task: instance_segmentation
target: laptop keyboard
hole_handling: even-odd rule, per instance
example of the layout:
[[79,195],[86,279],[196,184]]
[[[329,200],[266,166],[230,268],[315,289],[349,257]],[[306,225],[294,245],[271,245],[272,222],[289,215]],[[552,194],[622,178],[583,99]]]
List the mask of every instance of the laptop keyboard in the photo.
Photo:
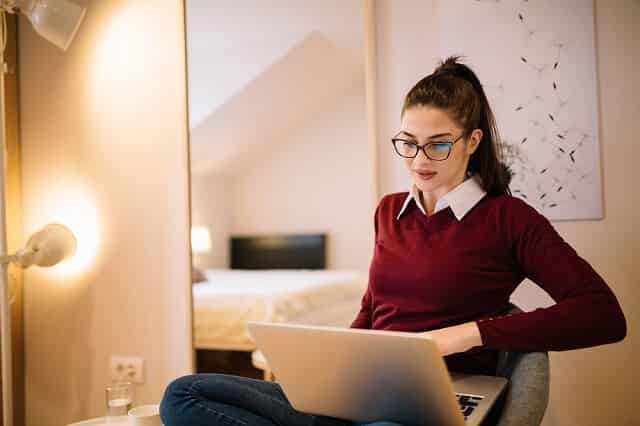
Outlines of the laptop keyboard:
[[456,396],[460,405],[461,411],[464,417],[465,422],[468,418],[478,405],[478,401],[479,401],[485,398],[483,396],[467,394],[455,393]]

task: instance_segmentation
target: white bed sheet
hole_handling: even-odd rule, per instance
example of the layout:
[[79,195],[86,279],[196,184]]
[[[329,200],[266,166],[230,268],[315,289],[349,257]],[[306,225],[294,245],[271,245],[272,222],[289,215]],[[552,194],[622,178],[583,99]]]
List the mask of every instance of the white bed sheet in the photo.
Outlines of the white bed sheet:
[[251,351],[256,348],[248,334],[246,327],[247,321],[291,322],[321,325],[348,326],[359,310],[361,298],[366,288],[366,276],[359,272],[341,270],[206,270],[207,281],[193,285],[194,314],[194,344],[196,349],[241,350]]

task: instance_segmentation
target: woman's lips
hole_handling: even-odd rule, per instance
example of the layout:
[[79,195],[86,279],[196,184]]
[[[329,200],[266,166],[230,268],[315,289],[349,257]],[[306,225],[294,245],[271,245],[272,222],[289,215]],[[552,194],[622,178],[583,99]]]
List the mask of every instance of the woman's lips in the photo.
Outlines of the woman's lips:
[[426,180],[430,179],[437,174],[436,172],[432,172],[416,171],[415,173],[421,178]]

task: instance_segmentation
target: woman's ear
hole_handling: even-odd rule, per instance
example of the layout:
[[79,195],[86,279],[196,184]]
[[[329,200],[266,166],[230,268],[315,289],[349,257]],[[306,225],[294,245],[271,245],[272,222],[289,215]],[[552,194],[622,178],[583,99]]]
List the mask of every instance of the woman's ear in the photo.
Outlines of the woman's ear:
[[470,155],[474,153],[477,149],[482,140],[483,134],[482,130],[480,129],[474,129],[471,134],[469,139],[469,143],[467,145],[467,153]]

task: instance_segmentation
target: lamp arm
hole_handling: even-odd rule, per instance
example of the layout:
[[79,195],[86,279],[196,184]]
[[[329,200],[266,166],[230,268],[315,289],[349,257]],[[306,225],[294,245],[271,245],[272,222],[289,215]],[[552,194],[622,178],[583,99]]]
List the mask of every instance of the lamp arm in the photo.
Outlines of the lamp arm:
[[8,255],[0,256],[0,265],[4,265],[12,262],[16,260],[17,260],[17,255],[15,254],[11,255]]
[[4,255],[0,256],[0,265],[4,265],[10,263],[15,263],[19,266],[25,268],[21,263],[24,257],[29,256],[37,252],[37,250],[33,248],[24,248],[19,250],[14,254],[10,255]]

